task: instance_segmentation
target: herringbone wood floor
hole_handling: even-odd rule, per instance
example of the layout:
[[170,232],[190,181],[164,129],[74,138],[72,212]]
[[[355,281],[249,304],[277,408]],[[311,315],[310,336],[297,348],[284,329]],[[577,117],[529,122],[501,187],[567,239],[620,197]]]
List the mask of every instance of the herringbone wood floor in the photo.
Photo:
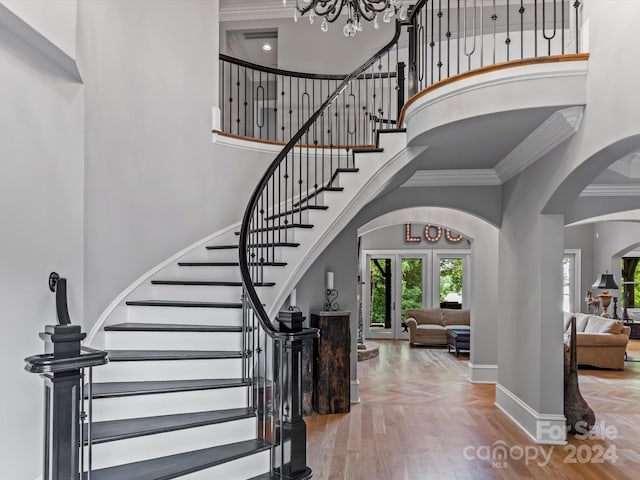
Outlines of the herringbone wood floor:
[[[361,403],[352,405],[350,414],[326,415],[314,414],[306,419],[308,428],[308,465],[314,470],[314,479],[322,480],[523,479],[640,479],[640,363],[626,362],[624,372],[581,368],[579,381],[583,395],[595,412],[599,426],[606,425],[610,430],[599,438],[580,440],[571,437],[567,446],[542,446],[534,443],[495,406],[495,385],[470,384],[467,379],[468,354],[457,358],[445,349],[410,347],[407,341],[380,341],[380,357],[358,363]],[[496,452],[498,444],[506,446],[510,455],[503,461],[492,461],[486,454]],[[631,341],[629,353],[640,360],[640,341]],[[530,459],[518,458],[525,451],[529,451]],[[544,454],[550,459],[545,465]]]

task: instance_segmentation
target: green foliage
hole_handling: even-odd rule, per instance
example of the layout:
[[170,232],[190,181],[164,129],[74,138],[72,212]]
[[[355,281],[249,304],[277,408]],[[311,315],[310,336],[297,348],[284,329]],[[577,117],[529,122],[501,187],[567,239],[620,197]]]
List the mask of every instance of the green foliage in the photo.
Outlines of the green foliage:
[[402,305],[401,309],[402,320],[404,323],[404,313],[407,308],[422,308],[422,299],[423,295],[422,278],[423,273],[422,270],[423,263],[421,259],[412,259],[408,258],[402,260]]
[[386,281],[385,274],[391,275],[391,261],[383,259],[373,260],[372,258],[370,265],[371,279],[371,306],[370,304],[371,323],[385,323],[386,289]]
[[636,267],[634,275],[634,282],[636,282],[636,284],[634,290],[634,304],[636,307],[640,306],[640,285],[637,283],[640,282],[640,268]]
[[440,302],[445,301],[446,294],[453,293],[457,293],[462,295],[462,280],[463,276],[462,259],[458,258],[444,258],[440,260]]

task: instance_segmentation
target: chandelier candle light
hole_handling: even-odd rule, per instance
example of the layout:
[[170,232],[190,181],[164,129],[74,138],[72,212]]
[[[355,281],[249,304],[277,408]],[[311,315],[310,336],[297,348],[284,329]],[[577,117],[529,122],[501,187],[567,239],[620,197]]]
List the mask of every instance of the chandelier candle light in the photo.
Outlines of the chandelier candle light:
[[[407,7],[398,0],[295,0],[294,21],[298,21],[298,15],[303,16],[309,13],[309,22],[313,24],[315,15],[322,17],[321,30],[326,33],[329,28],[328,24],[337,21],[346,5],[347,22],[343,28],[343,32],[346,37],[353,37],[357,32],[362,30],[361,20],[373,21],[375,30],[379,28],[378,19],[378,14],[383,12],[383,21],[388,24],[396,13],[401,20],[407,19]],[[287,0],[283,0],[283,5],[287,6]]]

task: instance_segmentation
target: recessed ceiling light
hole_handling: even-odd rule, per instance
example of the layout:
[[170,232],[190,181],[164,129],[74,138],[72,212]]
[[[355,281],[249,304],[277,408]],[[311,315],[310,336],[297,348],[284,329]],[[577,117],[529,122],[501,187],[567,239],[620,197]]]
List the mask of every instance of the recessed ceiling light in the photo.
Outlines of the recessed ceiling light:
[[270,51],[272,50],[272,46],[268,43],[265,43],[262,47],[263,50],[266,51]]

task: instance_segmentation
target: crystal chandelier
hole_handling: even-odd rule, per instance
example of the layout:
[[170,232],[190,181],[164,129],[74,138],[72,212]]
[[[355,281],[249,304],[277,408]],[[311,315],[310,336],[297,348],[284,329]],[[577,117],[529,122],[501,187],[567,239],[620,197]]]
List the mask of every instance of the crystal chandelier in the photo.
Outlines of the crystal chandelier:
[[[337,21],[346,5],[347,20],[342,32],[348,37],[353,37],[357,32],[362,30],[361,20],[373,21],[375,30],[379,28],[378,19],[378,14],[382,13],[384,22],[388,24],[396,13],[401,20],[406,19],[407,13],[406,6],[399,0],[295,0],[294,21],[298,21],[298,17],[309,13],[309,22],[313,25],[315,16],[322,17],[321,30],[326,33],[329,28],[328,24]],[[286,6],[287,0],[283,0],[283,5]]]

